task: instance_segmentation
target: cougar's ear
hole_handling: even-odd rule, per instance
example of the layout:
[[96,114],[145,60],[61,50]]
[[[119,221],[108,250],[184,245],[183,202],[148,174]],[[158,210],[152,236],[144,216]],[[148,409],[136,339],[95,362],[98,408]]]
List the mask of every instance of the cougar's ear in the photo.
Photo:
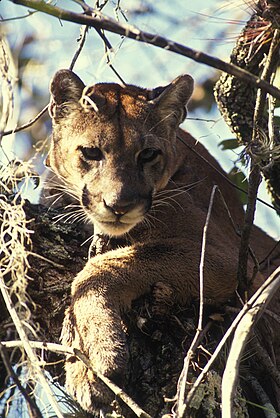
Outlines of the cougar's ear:
[[78,76],[70,70],[64,69],[65,70],[60,70],[56,73],[51,81],[50,85],[51,101],[49,108],[50,116],[54,118],[55,117],[60,115],[57,114],[57,110],[61,105],[70,103],[78,103],[78,102],[82,95],[83,90],[85,86],[84,84]]
[[149,102],[153,104],[160,114],[161,118],[169,118],[175,119],[179,125],[185,119],[186,115],[186,106],[192,94],[194,86],[193,78],[189,75],[183,75],[178,77],[170,84],[164,87],[158,87],[150,91],[148,96]]

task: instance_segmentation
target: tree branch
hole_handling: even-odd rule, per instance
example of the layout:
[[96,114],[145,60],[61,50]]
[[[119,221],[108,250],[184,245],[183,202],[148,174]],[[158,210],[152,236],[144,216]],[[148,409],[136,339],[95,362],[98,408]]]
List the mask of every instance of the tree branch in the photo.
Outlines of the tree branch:
[[217,358],[222,348],[230,336],[235,330],[237,326],[246,313],[247,313],[256,302],[261,294],[266,291],[267,287],[268,287],[275,281],[279,281],[280,267],[278,267],[268,278],[265,282],[256,292],[250,299],[243,307],[242,309],[233,321],[230,327],[226,332],[216,348],[211,358],[206,365],[198,377],[194,384],[192,388],[189,392],[187,398],[187,404],[191,402],[199,386],[206,375]]
[[30,341],[26,333],[18,315],[12,301],[4,281],[3,275],[1,273],[0,278],[0,289],[7,309],[15,326],[19,336],[23,344],[24,349],[29,360],[32,365],[35,375],[42,386],[45,390],[46,396],[58,418],[63,418],[60,408],[57,401],[52,392],[52,391],[40,366],[39,361],[30,344]]
[[27,404],[31,418],[43,418],[43,417],[36,403],[30,396],[22,385],[11,364],[9,358],[7,354],[5,345],[3,345],[0,341],[0,353],[4,364],[9,376],[11,377],[24,398]]
[[200,292],[199,299],[199,318],[196,333],[194,337],[190,347],[184,360],[184,365],[178,381],[177,396],[178,401],[177,410],[177,414],[178,418],[182,418],[184,415],[187,406],[185,402],[185,396],[189,366],[191,359],[192,358],[200,340],[203,329],[203,318],[204,296],[204,263],[206,246],[207,234],[209,224],[216,190],[218,189],[218,185],[214,185],[212,189],[208,210],[205,223],[203,230],[202,244],[201,249],[201,255],[199,269],[199,288]]
[[[35,341],[29,341],[30,345],[33,349],[49,350],[63,355],[67,355],[74,356],[84,363],[86,367],[90,369],[103,383],[113,391],[113,393],[125,402],[130,409],[134,412],[137,417],[142,418],[151,418],[151,416],[144,411],[119,387],[108,378],[92,368],[92,366],[88,358],[79,350],[75,348],[72,348],[58,344]],[[20,340],[18,341],[14,341],[0,342],[0,353],[1,351],[1,347],[4,348],[24,347],[24,343]]]
[[31,119],[26,123],[13,129],[6,131],[2,133],[2,136],[5,136],[13,134],[21,131],[31,126],[38,120],[39,120],[42,115],[48,110],[49,104],[49,102],[35,117]]
[[231,345],[231,349],[227,360],[222,382],[222,417],[228,418],[233,417],[233,406],[239,371],[239,365],[243,351],[253,326],[255,324],[261,313],[280,287],[280,271],[278,268],[278,275],[275,271],[274,279],[259,295],[255,300],[244,314],[235,331],[233,340]]
[[159,35],[142,31],[129,24],[122,24],[102,14],[96,10],[92,9],[93,13],[97,14],[98,17],[89,16],[84,14],[72,12],[44,2],[43,0],[9,0],[16,4],[26,6],[42,12],[56,17],[62,20],[68,21],[85,25],[99,29],[103,29],[119,35],[152,45],[175,53],[189,58],[195,61],[215,68],[240,78],[244,81],[269,93],[274,97],[280,99],[280,90],[257,77],[233,64],[227,63],[222,60],[173,41]]

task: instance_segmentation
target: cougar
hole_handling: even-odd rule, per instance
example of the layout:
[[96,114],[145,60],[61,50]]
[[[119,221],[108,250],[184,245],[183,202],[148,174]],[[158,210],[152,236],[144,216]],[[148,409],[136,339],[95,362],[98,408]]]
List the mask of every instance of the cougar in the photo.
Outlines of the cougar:
[[[177,302],[183,304],[199,299],[199,270],[202,236],[213,186],[217,186],[208,227],[203,275],[203,291],[205,302],[212,304],[223,304],[234,296],[237,285],[237,269],[240,238],[235,231],[243,225],[244,212],[238,197],[219,164],[191,135],[179,128],[186,116],[186,106],[193,92],[193,78],[189,75],[180,76],[167,86],[148,90],[131,85],[122,86],[112,83],[102,83],[86,87],[79,77],[69,70],[60,70],[55,75],[50,85],[51,96],[50,111],[53,127],[52,141],[47,163],[94,226],[95,233],[120,242],[114,249],[91,257],[83,269],[73,281],[71,306],[66,311],[62,334],[62,343],[81,350],[89,359],[94,370],[113,379],[125,372],[128,356],[125,331],[122,325],[121,314],[130,308],[131,302],[147,292],[159,281],[172,287]],[[97,407],[111,402],[113,395],[80,360],[69,357],[66,361],[66,388],[85,410],[92,411]],[[253,249],[258,257],[265,257],[275,242],[254,226],[253,235]],[[269,266],[257,273],[256,284],[272,271],[277,263],[271,255]],[[248,264],[248,275],[252,276],[254,264],[251,259]]]

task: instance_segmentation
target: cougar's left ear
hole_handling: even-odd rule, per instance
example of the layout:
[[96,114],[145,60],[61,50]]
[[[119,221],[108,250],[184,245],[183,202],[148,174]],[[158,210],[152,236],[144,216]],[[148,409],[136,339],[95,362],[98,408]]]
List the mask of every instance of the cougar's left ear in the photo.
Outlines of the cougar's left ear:
[[83,90],[85,86],[81,79],[73,72],[67,69],[63,69],[65,70],[60,70],[56,73],[51,81],[50,86],[51,100],[49,108],[49,113],[52,118],[59,117],[60,110],[63,108],[64,112],[65,111],[72,106],[70,105],[77,104],[82,95]]
[[178,77],[170,84],[164,87],[159,87],[150,91],[148,97],[150,103],[155,105],[155,108],[157,108],[160,114],[161,118],[171,118],[175,119],[178,124],[182,123],[186,116],[186,106],[192,94],[194,86],[193,78],[189,75],[183,75]]

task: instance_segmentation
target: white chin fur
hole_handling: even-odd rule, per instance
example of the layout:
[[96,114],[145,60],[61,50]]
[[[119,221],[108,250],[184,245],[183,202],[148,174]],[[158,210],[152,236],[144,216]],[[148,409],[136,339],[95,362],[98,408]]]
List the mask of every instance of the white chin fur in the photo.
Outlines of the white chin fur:
[[112,237],[119,237],[123,235],[133,228],[136,224],[136,223],[131,224],[123,223],[117,223],[119,224],[108,222],[101,222],[93,221],[94,225],[97,227],[98,231],[99,232]]

